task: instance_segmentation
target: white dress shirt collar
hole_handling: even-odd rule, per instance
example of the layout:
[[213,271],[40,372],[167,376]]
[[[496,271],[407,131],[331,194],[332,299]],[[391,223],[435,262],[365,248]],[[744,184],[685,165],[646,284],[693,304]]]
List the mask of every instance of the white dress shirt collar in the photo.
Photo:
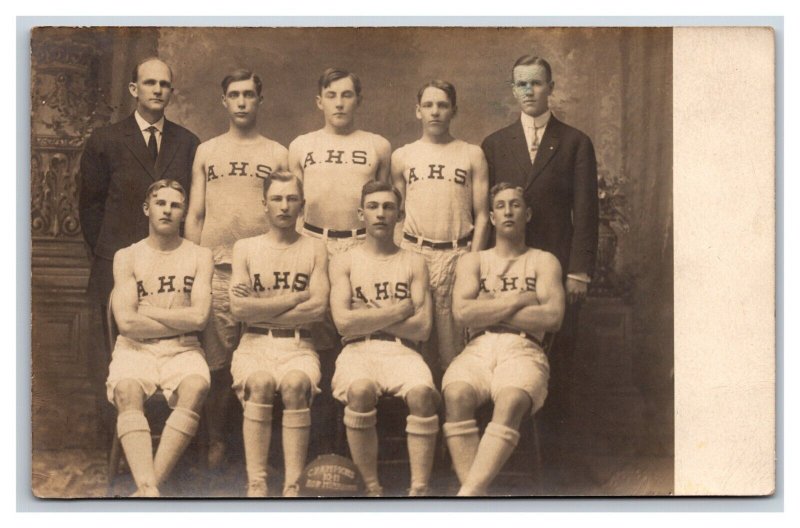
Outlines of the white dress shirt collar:
[[149,132],[145,132],[150,126],[154,126],[157,130],[159,134],[163,133],[165,119],[163,115],[157,122],[153,123],[149,123],[135,110],[134,116],[137,122],[138,127],[143,133],[147,133],[149,136]]

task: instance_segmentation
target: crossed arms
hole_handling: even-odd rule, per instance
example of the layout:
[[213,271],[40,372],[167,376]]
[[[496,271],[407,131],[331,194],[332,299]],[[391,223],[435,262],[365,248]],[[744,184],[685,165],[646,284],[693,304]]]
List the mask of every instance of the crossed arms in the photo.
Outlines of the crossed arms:
[[427,291],[428,279],[427,269],[423,258],[418,255],[412,255],[412,277],[410,287],[411,297],[390,305],[379,307],[371,303],[365,308],[357,307],[362,301],[352,299],[350,275],[351,267],[351,254],[345,253],[336,256],[332,259],[330,268],[331,288],[330,302],[333,319],[340,333],[345,336],[359,336],[381,331],[403,338],[418,342],[427,340],[431,330],[432,320],[432,301]]
[[480,255],[476,253],[465,254],[460,259],[457,266],[453,295],[453,313],[457,322],[466,327],[486,327],[500,323],[504,323],[527,332],[556,332],[560,328],[564,313],[565,296],[561,280],[561,267],[556,257],[546,252],[541,252],[537,260],[536,274],[537,278],[536,291],[525,291],[516,295],[477,299],[480,286]]
[[296,326],[321,320],[327,311],[327,302],[330,289],[327,274],[327,251],[322,243],[314,241],[314,266],[309,281],[308,289],[301,291],[295,291],[282,295],[263,298],[255,296],[250,284],[250,277],[246,259],[247,253],[244,239],[234,244],[230,296],[231,313],[236,320],[248,323],[263,323],[286,326]]
[[142,339],[168,337],[201,330],[205,327],[211,308],[211,279],[213,268],[211,252],[205,248],[199,248],[197,269],[190,297],[191,305],[186,307],[172,308],[162,308],[139,303],[131,251],[127,249],[120,250],[115,255],[113,264],[114,284],[111,301],[114,317],[120,332],[124,336],[135,339]]

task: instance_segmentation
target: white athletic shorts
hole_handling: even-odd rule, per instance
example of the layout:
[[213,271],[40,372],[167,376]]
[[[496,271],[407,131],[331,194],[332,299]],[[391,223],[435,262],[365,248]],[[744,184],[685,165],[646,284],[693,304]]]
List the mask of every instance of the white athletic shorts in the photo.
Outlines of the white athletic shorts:
[[546,356],[542,349],[531,341],[515,334],[495,333],[486,333],[469,342],[462,353],[457,356],[445,373],[442,382],[442,393],[450,383],[465,382],[474,388],[477,394],[479,405],[489,400],[494,401],[501,390],[508,387],[518,388],[529,394],[533,403],[531,413],[538,411],[543,405],[547,395],[547,388],[549,377],[549,364]]
[[273,377],[276,383],[276,390],[280,390],[281,384],[284,377],[288,372],[296,370],[305,374],[311,382],[311,396],[320,393],[319,385],[321,378],[319,357],[315,350],[311,339],[287,338],[276,338],[269,335],[263,335],[251,333],[245,333],[233,355],[231,369],[234,389],[241,402],[245,402],[245,387],[249,376],[256,372],[261,371],[268,373]]
[[159,387],[162,390],[170,407],[174,407],[177,402],[177,396],[174,392],[185,377],[196,374],[210,384],[210,373],[199,340],[194,336],[183,336],[151,342],[143,342],[120,335],[117,338],[109,367],[109,375],[106,383],[108,400],[114,404],[114,390],[118,382],[127,379],[134,379],[140,384],[147,398],[151,397]]
[[351,384],[357,380],[366,379],[376,383],[380,394],[387,394],[404,398],[413,387],[424,386],[435,390],[431,372],[419,353],[398,342],[375,340],[367,340],[346,345],[336,360],[335,370],[332,380],[333,397],[347,405],[347,393]]

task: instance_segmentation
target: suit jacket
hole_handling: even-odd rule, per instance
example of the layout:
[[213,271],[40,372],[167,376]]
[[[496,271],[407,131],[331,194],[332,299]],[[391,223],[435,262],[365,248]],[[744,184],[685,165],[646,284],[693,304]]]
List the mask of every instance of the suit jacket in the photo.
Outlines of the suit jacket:
[[80,180],[79,213],[84,237],[95,256],[89,282],[89,295],[96,300],[105,303],[113,285],[113,277],[110,272],[112,259],[117,250],[128,246],[148,236],[148,222],[142,210],[146,190],[153,182],[164,178],[175,179],[183,185],[188,194],[191,182],[191,169],[199,138],[186,129],[165,119],[158,158],[155,165],[133,114],[122,121],[96,130],[87,142],[80,162]]
[[526,245],[551,252],[560,260],[564,277],[569,273],[593,273],[598,241],[597,165],[592,142],[586,134],[563,123],[552,114],[540,143],[535,162],[531,164],[529,150],[520,120],[489,135],[481,144],[489,166],[490,185],[506,181],[525,189],[525,198],[533,213],[526,230]]

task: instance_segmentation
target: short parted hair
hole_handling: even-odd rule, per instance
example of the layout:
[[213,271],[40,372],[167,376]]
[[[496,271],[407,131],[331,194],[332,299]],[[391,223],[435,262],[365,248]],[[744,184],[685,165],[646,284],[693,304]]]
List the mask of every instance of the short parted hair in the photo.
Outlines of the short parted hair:
[[279,170],[271,173],[263,180],[263,198],[266,199],[268,191],[274,181],[287,182],[295,180],[301,197],[301,199],[304,199],[303,181],[292,172],[287,170]]
[[325,88],[329,87],[334,82],[340,79],[349,77],[352,81],[356,95],[357,96],[361,96],[361,82],[358,76],[355,74],[346,70],[335,68],[328,68],[323,72],[318,81],[318,93],[321,94]]
[[552,71],[549,62],[543,58],[533,55],[523,55],[517,59],[512,68],[511,82],[514,83],[514,69],[518,66],[538,65],[545,69],[547,76],[547,81],[548,83],[552,81]]
[[260,96],[262,92],[262,82],[259,76],[251,71],[243,68],[241,69],[236,69],[224,77],[221,83],[223,95],[227,94],[227,89],[232,82],[249,80],[252,79],[255,85],[257,94]]
[[432,80],[423,85],[419,90],[417,94],[417,103],[419,104],[425,90],[430,87],[436,88],[442,90],[447,96],[453,108],[456,108],[456,89],[452,83],[442,80]]
[[173,179],[162,179],[157,181],[156,181],[149,186],[146,192],[145,199],[145,203],[148,203],[150,199],[156,195],[158,191],[164,188],[170,188],[179,192],[186,201],[186,192],[183,186],[177,181]]
[[140,66],[148,62],[153,61],[158,61],[164,63],[167,67],[170,73],[170,77],[174,82],[174,74],[171,67],[167,64],[163,60],[156,56],[149,56],[137,62],[133,68],[131,74],[131,82],[136,83],[138,79],[138,73]]
[[360,205],[363,209],[365,203],[365,199],[367,195],[379,192],[392,192],[396,198],[398,208],[401,208],[402,204],[402,195],[399,190],[390,183],[386,181],[370,180],[362,186]]
[[491,187],[490,192],[489,190],[490,210],[493,210],[495,197],[501,192],[508,189],[513,189],[519,191],[522,196],[523,202],[527,204],[524,195],[524,190],[521,186],[516,186],[508,182],[500,182]]

